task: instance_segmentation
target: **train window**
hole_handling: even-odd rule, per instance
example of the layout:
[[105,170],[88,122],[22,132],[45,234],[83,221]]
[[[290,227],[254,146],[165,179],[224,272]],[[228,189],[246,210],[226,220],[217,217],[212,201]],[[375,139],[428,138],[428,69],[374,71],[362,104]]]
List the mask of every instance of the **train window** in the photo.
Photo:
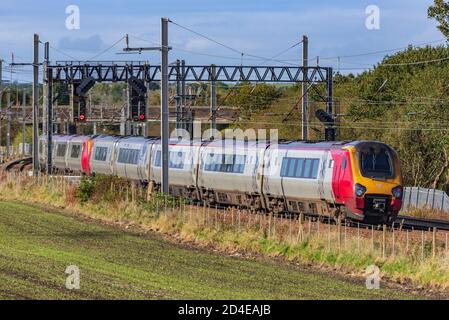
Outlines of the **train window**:
[[303,174],[300,176],[306,178],[310,178],[313,176],[311,175],[312,163],[313,159],[306,159],[305,162]]
[[298,158],[297,164],[296,166],[296,170],[294,176],[297,177],[302,177],[303,175],[303,169],[305,161],[306,160],[302,158]]
[[232,173],[243,173],[244,171],[246,160],[246,155],[220,154],[209,154],[205,161],[204,168],[205,171],[223,172]]
[[329,168],[333,168],[334,164],[334,160],[332,158],[329,162]]
[[70,156],[72,158],[79,158],[81,153],[81,145],[79,144],[74,144],[71,149]]
[[119,154],[117,162],[119,163],[134,164],[134,165],[138,163],[138,158],[140,150],[138,149],[121,148],[119,151]]
[[392,160],[390,154],[382,147],[378,152],[373,149],[361,153],[361,164],[362,174],[367,177],[378,178],[390,178],[393,174],[393,169]]
[[65,157],[67,146],[66,144],[57,144],[57,148],[56,155],[58,157]]
[[[185,166],[184,165],[183,161],[185,153],[180,151],[178,152],[170,151],[169,154],[169,168],[176,169],[181,169]],[[155,167],[161,167],[162,160],[161,157],[161,152],[159,149],[156,153],[156,155],[154,163],[153,163]]]
[[312,169],[311,173],[312,173],[311,177],[314,178],[316,178],[318,174],[319,160],[317,159],[313,159]]
[[281,177],[302,178],[312,179],[316,179],[318,174],[319,159],[304,158],[284,157],[282,162],[281,173]]
[[288,162],[288,170],[287,175],[290,177],[294,177],[295,175],[296,170],[297,166],[297,158],[290,158]]
[[95,147],[94,160],[99,161],[106,161],[108,148],[106,147]]
[[345,156],[342,161],[341,167],[342,169],[346,169],[347,164],[347,160]]

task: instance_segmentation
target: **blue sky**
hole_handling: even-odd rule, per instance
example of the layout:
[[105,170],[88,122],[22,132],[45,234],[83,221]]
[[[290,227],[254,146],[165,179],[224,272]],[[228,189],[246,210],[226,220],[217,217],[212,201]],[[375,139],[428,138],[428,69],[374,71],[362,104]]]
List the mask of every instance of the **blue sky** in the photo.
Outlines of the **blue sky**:
[[[17,61],[30,61],[32,51],[31,46],[33,33],[38,33],[43,41],[49,41],[52,46],[80,60],[94,57],[122,37],[126,33],[132,34],[130,46],[147,46],[152,44],[138,40],[139,38],[158,43],[160,31],[160,17],[165,16],[178,23],[205,34],[242,52],[265,57],[270,57],[294,44],[305,34],[309,37],[310,58],[320,56],[320,64],[345,70],[368,67],[380,60],[384,53],[345,58],[346,55],[396,48],[443,39],[436,27],[436,23],[427,18],[427,8],[433,0],[380,0],[364,1],[346,0],[342,1],[258,0],[127,0],[68,0],[2,0],[0,8],[0,58],[10,62],[10,55],[13,51]],[[170,54],[171,62],[181,57],[191,64],[240,64],[240,55],[186,31],[174,25],[169,25],[170,44],[175,48]],[[125,42],[120,44],[96,58],[104,60],[148,60],[152,63],[159,63],[159,55],[155,53],[146,53],[142,55],[118,55]],[[368,30],[365,26],[365,8],[369,5],[377,5],[380,10],[380,30]],[[65,10],[68,5],[77,5],[80,9],[80,30],[68,30],[65,26],[66,15]],[[291,63],[300,62],[300,45],[276,58]],[[69,58],[51,49],[51,60],[65,60]],[[243,64],[256,64],[260,62],[244,56]],[[202,56],[196,53],[216,55],[221,57]],[[26,73],[13,75],[19,80]],[[341,56],[339,64],[336,56]]]

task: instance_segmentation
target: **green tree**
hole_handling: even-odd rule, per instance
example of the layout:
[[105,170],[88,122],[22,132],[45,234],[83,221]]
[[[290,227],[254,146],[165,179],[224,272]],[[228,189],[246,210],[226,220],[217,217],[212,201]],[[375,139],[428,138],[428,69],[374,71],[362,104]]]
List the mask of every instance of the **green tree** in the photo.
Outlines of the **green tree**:
[[449,39],[449,3],[446,2],[442,0],[434,0],[434,4],[428,8],[428,17],[434,19],[439,23],[438,28],[442,33],[445,37]]

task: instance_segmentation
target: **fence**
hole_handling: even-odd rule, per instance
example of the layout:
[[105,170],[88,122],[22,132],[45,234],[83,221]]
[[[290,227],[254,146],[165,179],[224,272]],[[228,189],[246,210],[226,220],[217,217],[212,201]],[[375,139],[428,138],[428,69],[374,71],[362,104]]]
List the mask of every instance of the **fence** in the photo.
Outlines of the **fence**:
[[[21,142],[18,146],[10,146],[9,149],[10,156],[8,160],[7,155],[7,147],[5,146],[0,146],[0,162],[8,161],[10,159],[16,158],[22,156],[30,156],[32,151],[31,144],[25,143],[24,147]],[[22,152],[25,151],[24,153]]]
[[405,187],[403,201],[402,212],[406,212],[413,208],[437,210],[445,212],[449,212],[449,197],[444,191],[435,189],[431,189],[419,187]]

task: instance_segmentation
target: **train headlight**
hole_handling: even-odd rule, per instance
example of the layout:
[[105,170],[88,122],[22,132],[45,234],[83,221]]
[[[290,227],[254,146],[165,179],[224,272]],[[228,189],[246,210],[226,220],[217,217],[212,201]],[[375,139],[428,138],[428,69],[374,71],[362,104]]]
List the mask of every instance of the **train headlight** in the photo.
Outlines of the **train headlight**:
[[360,184],[356,183],[355,186],[354,191],[355,189],[355,194],[357,197],[361,197],[365,194],[366,190],[366,187]]
[[400,199],[402,199],[403,193],[403,187],[401,186],[397,186],[392,189],[392,194],[395,198]]

